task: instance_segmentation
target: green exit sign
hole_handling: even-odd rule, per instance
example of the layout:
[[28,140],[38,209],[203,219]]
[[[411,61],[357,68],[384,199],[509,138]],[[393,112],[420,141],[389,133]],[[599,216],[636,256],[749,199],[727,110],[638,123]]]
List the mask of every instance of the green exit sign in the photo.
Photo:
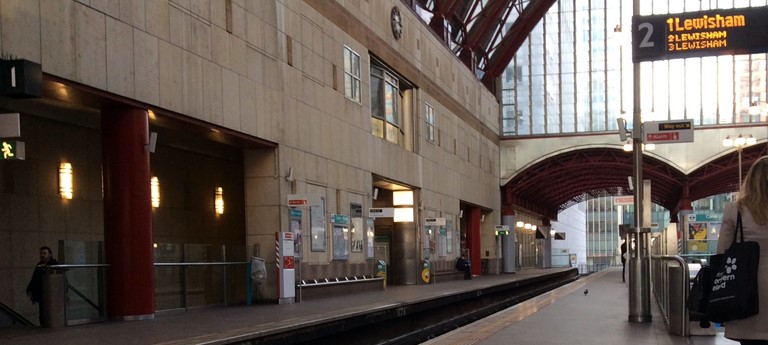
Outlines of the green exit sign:
[[4,140],[0,142],[0,153],[3,160],[25,160],[25,147],[24,142],[20,141],[12,140]]
[[507,230],[500,230],[496,231],[496,233],[497,237],[499,235],[504,236],[509,235],[509,231]]

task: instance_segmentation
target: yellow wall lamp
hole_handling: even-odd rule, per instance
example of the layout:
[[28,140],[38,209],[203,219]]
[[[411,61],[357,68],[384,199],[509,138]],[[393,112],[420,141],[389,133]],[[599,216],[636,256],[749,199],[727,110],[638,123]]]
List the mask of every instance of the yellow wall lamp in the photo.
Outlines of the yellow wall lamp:
[[59,192],[62,199],[72,200],[73,194],[74,189],[73,184],[73,169],[71,163],[66,162],[62,162],[59,166]]

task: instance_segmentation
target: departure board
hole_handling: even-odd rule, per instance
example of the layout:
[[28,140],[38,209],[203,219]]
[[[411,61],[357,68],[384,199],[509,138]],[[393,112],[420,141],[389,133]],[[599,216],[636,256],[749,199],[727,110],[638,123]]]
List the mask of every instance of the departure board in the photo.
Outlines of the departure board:
[[634,16],[632,25],[633,51],[633,62],[649,61],[680,58],[722,55],[764,53],[768,51],[768,6],[746,8],[713,10],[649,16]]

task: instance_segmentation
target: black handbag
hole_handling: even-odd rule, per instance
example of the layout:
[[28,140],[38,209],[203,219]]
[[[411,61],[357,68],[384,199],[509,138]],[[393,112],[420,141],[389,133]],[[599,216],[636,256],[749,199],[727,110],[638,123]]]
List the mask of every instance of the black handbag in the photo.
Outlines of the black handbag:
[[[759,243],[752,241],[744,241],[743,229],[740,211],[737,216],[736,232],[730,247],[722,254],[715,255],[711,257],[712,277],[712,288],[709,295],[709,301],[707,307],[707,319],[716,322],[723,322],[740,319],[755,315],[759,313],[758,298],[758,285]],[[736,241],[737,236],[740,236],[740,242]]]
[[712,288],[711,270],[709,266],[702,265],[692,282],[691,290],[690,291],[687,302],[687,308],[690,312],[691,316],[703,321],[706,319],[707,308],[709,299],[709,294]]

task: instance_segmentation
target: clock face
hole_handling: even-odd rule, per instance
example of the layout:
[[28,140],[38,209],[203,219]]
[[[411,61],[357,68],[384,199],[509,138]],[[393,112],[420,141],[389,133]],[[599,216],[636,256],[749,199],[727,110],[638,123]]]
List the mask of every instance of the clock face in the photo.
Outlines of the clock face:
[[395,39],[399,39],[402,35],[402,31],[403,27],[401,14],[397,6],[394,6],[391,11],[391,20],[392,32]]

